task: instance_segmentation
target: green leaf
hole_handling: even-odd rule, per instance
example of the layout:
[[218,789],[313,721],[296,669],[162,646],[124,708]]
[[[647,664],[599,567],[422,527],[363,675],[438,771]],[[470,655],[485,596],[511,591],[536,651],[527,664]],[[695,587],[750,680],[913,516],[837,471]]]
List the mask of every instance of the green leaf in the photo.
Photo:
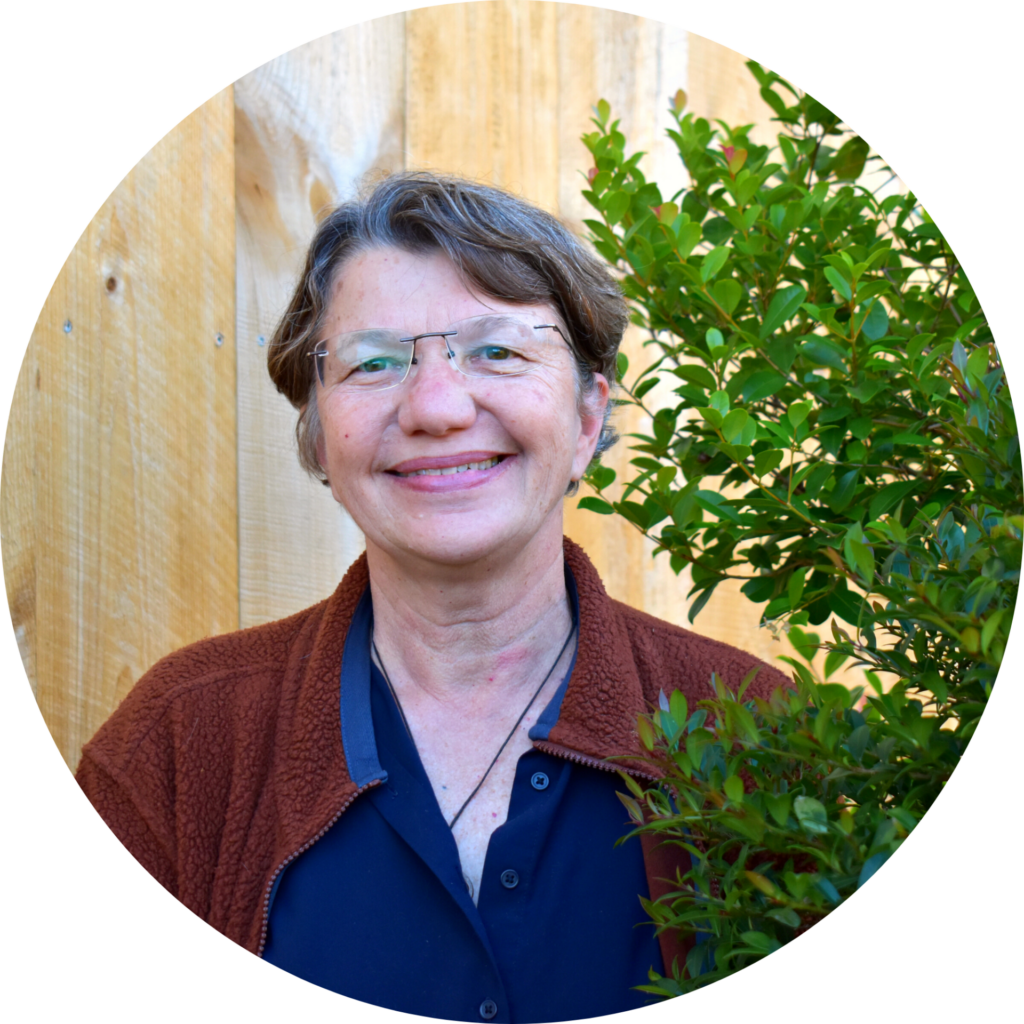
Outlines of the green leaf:
[[714,248],[704,256],[701,265],[700,274],[701,280],[705,283],[714,278],[727,262],[730,252],[728,248],[723,246],[719,246]]
[[766,895],[773,898],[780,895],[778,888],[771,880],[764,875],[758,872],[748,870],[743,873],[748,880],[760,891]]
[[729,502],[723,496],[716,492],[704,490],[699,490],[694,493],[694,500],[704,509],[721,518],[737,523],[741,522],[739,515]]
[[755,951],[766,956],[779,947],[777,941],[771,939],[765,934],[759,931],[745,931],[741,935],[742,940]]
[[679,257],[684,260],[689,256],[700,241],[702,236],[702,228],[700,222],[691,222],[680,226],[677,235],[677,249]]
[[786,415],[791,425],[795,428],[805,421],[812,408],[811,403],[803,401],[799,401],[790,405]]
[[830,169],[833,175],[839,180],[853,181],[860,177],[864,169],[869,150],[868,143],[858,136],[854,136],[842,145],[832,159]]
[[799,605],[804,589],[806,575],[808,571],[808,567],[803,567],[792,574],[787,585],[787,591],[791,608],[795,608]]
[[601,498],[594,496],[587,496],[580,499],[577,507],[583,509],[589,510],[604,515],[611,515],[615,511],[611,504]]
[[715,445],[716,448],[736,463],[744,463],[750,456],[752,451],[750,447],[741,443],[735,445],[723,442]]
[[899,481],[884,486],[870,501],[868,516],[869,521],[876,520],[894,508],[906,497],[924,485],[925,481],[917,480]]
[[983,380],[988,368],[989,358],[988,346],[978,346],[971,354],[968,358],[966,366],[966,373],[969,378],[973,378],[975,382]]
[[828,652],[825,660],[824,669],[824,677],[827,679],[847,661],[849,656],[841,651],[833,650]]
[[728,392],[724,390],[718,390],[711,395],[710,400],[710,406],[718,411],[724,417],[729,411],[731,405],[731,401]]
[[844,621],[854,626],[864,625],[873,619],[869,608],[861,597],[848,590],[844,579],[828,596],[828,604],[832,611]]
[[711,372],[702,366],[694,364],[683,364],[675,369],[675,374],[683,379],[696,383],[713,392],[717,387],[717,382]]
[[847,370],[846,354],[836,343],[826,339],[820,339],[814,338],[804,343],[800,349],[801,355],[815,363],[843,371]]
[[890,855],[890,851],[882,851],[870,857],[864,864],[860,873],[857,884],[858,889],[866,883],[888,859]]
[[649,720],[644,716],[640,716],[637,720],[637,731],[642,744],[646,750],[650,751],[654,750],[655,736],[653,728]]
[[756,454],[754,458],[756,476],[762,477],[771,472],[782,463],[785,453],[779,449],[768,449]]
[[849,547],[853,564],[851,567],[855,569],[870,588],[874,578],[874,570],[875,566],[872,548],[866,544],[856,541],[849,541]]
[[804,796],[797,796],[793,803],[793,810],[802,828],[807,832],[813,834],[822,834],[828,831],[828,821],[826,809],[822,803],[815,798]]
[[848,302],[852,300],[852,292],[850,284],[842,274],[835,267],[826,267],[823,272],[826,278],[840,297]]
[[854,419],[849,422],[849,431],[852,436],[858,440],[862,440],[868,436],[874,427],[873,419],[869,416],[866,416]]
[[738,304],[743,294],[742,286],[733,278],[725,278],[714,283],[712,290],[715,300],[727,315],[731,315]]
[[836,486],[826,500],[830,508],[835,512],[840,512],[848,506],[856,491],[860,469],[853,469],[843,474],[838,480]]
[[868,315],[861,326],[861,333],[871,341],[876,341],[886,336],[889,331],[889,317],[882,303],[876,299]]
[[708,220],[703,227],[703,238],[713,246],[723,244],[734,232],[734,228],[727,217],[715,217]]
[[815,881],[816,887],[834,904],[839,904],[842,898],[832,882],[826,878],[820,878]]
[[716,585],[712,585],[701,592],[691,604],[688,611],[688,621],[692,624],[699,613],[705,606],[713,594]]
[[647,530],[651,524],[651,514],[645,506],[633,501],[623,500],[613,504],[614,510],[636,525],[642,530]]
[[742,395],[744,402],[757,402],[778,392],[786,383],[786,378],[774,370],[766,370],[753,373],[743,385]]
[[793,929],[798,928],[801,923],[800,917],[795,911],[787,907],[785,908],[776,908],[767,912],[766,915],[769,919],[775,920]]
[[727,796],[732,803],[738,805],[743,802],[744,790],[742,779],[738,776],[731,776],[724,781],[723,788]]
[[620,190],[610,194],[607,198],[604,205],[604,213],[608,223],[613,225],[618,223],[622,219],[629,207],[630,203],[630,198],[629,194]]
[[759,332],[759,338],[764,341],[779,327],[796,314],[807,295],[806,289],[799,285],[790,285],[779,290],[772,299]]
[[724,346],[725,342],[721,332],[718,328],[713,327],[708,329],[705,336],[709,351],[713,354],[716,349]]
[[745,443],[741,438],[751,420],[749,414],[743,408],[737,408],[729,412],[722,424],[722,433],[728,442],[740,444]]
[[718,409],[713,407],[698,407],[697,410],[706,422],[715,428],[720,428],[724,422],[724,417]]
[[790,813],[792,798],[792,794],[788,793],[782,794],[771,794],[765,793],[765,803],[770,814],[780,827],[785,827]]

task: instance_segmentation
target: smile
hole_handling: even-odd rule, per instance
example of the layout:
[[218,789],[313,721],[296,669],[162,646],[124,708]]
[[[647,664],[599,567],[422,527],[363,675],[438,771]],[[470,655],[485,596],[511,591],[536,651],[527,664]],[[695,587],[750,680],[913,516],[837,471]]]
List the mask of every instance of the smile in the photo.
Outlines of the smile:
[[437,469],[424,469],[406,473],[395,473],[401,477],[436,476],[457,474],[473,470],[487,470],[499,464],[504,456],[497,456],[487,460],[476,462],[470,462],[456,466]]

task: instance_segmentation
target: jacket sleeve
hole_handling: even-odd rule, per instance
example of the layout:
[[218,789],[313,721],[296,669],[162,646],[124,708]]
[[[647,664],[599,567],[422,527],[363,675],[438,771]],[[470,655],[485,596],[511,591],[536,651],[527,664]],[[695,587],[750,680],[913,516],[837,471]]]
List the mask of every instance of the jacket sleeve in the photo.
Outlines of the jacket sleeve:
[[153,808],[145,809],[139,806],[134,787],[119,777],[120,773],[99,763],[85,751],[76,774],[76,779],[87,797],[106,824],[133,856],[166,888],[174,895],[178,896],[177,875],[173,849],[169,849],[167,828],[161,826],[159,809],[155,814]]
[[174,895],[178,896],[178,849],[176,815],[177,772],[175,713],[171,702],[144,677],[84,748],[76,779],[87,797],[113,833],[143,866]]

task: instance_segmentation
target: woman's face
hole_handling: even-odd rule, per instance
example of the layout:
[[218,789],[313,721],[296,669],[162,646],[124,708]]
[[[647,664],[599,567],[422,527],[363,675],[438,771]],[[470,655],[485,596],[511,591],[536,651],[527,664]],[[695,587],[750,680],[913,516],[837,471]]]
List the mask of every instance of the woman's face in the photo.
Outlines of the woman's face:
[[[578,408],[572,354],[560,335],[548,330],[551,343],[531,373],[505,377],[467,377],[450,364],[441,337],[424,338],[416,343],[416,360],[403,384],[369,393],[317,385],[318,412],[323,432],[318,454],[333,493],[366,535],[367,544],[398,558],[411,556],[438,563],[459,564],[501,553],[513,555],[535,540],[561,543],[563,494],[571,480],[579,479],[594,453],[608,396],[608,383],[599,375],[593,393]],[[456,321],[493,312],[508,312],[539,325],[558,322],[551,306],[519,306],[470,292],[444,255],[421,256],[379,247],[356,256],[342,266],[333,288],[322,338],[369,328],[390,328],[410,336],[444,329]],[[455,473],[423,473],[472,463],[486,465]]]

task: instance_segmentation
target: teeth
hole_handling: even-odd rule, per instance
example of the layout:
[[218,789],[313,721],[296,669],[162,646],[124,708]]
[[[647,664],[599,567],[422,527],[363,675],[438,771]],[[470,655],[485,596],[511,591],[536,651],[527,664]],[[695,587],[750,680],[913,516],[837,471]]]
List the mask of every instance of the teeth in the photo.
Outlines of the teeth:
[[433,476],[448,475],[464,472],[471,470],[483,470],[491,468],[499,463],[501,457],[493,457],[491,459],[479,462],[472,462],[458,466],[441,469],[427,469],[416,471],[406,474],[401,474],[407,476],[416,476],[429,475]]

